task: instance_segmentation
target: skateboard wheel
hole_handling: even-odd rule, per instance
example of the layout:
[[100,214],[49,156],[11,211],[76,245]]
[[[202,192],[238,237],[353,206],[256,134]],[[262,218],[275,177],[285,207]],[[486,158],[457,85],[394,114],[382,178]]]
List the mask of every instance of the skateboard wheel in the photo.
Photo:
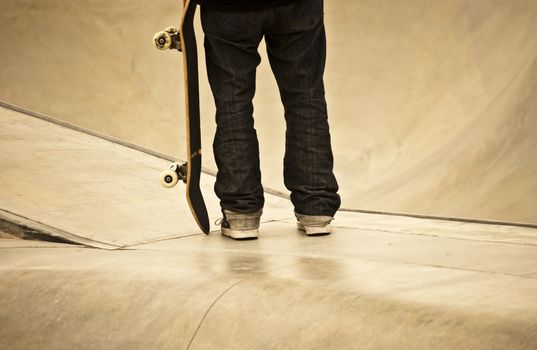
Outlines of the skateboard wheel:
[[165,31],[160,31],[155,34],[153,38],[153,42],[155,47],[161,50],[165,50],[170,48],[172,43],[172,39],[171,34]]
[[164,171],[163,171],[160,176],[160,182],[162,186],[166,188],[170,188],[174,187],[177,183],[179,179],[179,177],[177,173],[174,169],[168,169]]

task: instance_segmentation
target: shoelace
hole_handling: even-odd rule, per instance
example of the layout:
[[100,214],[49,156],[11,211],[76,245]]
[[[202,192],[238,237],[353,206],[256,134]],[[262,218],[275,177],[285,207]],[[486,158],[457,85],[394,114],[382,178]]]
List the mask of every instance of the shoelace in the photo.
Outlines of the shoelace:
[[221,225],[224,220],[223,216],[222,218],[220,218],[216,220],[215,219],[214,225],[219,226]]

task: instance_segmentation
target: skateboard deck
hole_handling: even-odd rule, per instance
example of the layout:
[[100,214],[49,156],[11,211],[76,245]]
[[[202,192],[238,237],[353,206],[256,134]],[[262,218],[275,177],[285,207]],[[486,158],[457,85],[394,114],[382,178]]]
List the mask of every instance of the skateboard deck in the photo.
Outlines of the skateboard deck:
[[164,50],[168,49],[182,51],[184,79],[187,157],[185,163],[174,163],[161,174],[161,183],[164,187],[171,188],[181,179],[186,185],[186,195],[187,201],[195,220],[202,231],[207,234],[211,230],[207,211],[200,187],[201,167],[202,163],[200,117],[198,63],[196,39],[193,23],[197,5],[190,0],[184,0],[182,19],[179,29],[170,27],[154,35],[154,45],[159,49]]

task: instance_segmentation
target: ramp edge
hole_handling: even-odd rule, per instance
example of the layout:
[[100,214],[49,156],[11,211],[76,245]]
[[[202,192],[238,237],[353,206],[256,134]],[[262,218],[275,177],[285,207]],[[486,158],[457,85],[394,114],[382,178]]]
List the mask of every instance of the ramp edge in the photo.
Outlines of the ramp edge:
[[[117,144],[124,146],[155,157],[164,160],[172,162],[179,161],[184,161],[167,154],[149,149],[103,133],[87,129],[32,110],[0,100],[0,107],[14,111],[83,133]],[[362,209],[340,208],[339,210],[344,212],[391,216],[402,217],[408,217],[420,219],[427,219],[445,221],[452,221],[469,223],[490,225],[509,226],[537,229],[537,223],[516,222],[458,217],[451,217],[409,213]],[[263,192],[289,200],[291,196],[281,191],[265,187]],[[215,177],[216,171],[202,167],[202,173]]]
[[34,240],[79,245],[93,248],[97,248],[111,250],[120,249],[121,247],[81,237],[54,227],[48,225],[0,208],[0,228],[7,232],[23,239]]

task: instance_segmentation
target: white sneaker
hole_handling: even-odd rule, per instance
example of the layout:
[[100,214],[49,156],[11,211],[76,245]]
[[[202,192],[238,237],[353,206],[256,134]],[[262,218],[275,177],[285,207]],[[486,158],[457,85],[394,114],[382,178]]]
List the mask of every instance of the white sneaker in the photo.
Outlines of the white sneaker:
[[333,219],[333,217],[327,216],[303,215],[295,213],[297,220],[297,228],[300,230],[305,232],[307,236],[311,236],[328,235],[331,233],[331,222]]
[[224,217],[220,221],[221,229],[222,235],[238,240],[254,239],[258,238],[259,227],[262,210],[252,213],[240,213],[224,210],[223,213]]

